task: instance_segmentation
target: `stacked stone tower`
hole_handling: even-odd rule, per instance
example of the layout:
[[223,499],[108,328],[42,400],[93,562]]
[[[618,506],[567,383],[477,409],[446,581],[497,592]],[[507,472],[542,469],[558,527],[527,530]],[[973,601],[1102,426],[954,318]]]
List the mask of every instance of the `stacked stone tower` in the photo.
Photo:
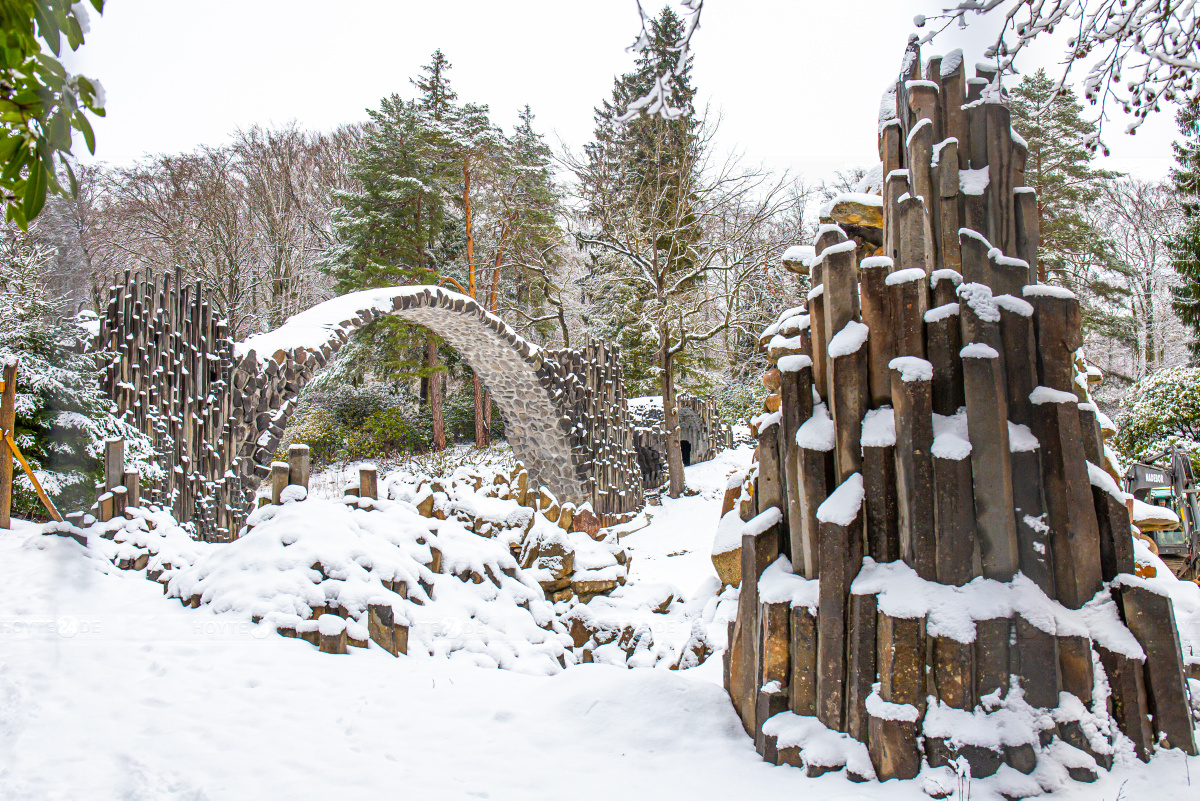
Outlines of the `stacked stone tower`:
[[[1196,753],[1182,656],[1170,599],[1135,574],[1128,509],[1107,462],[1096,413],[1075,363],[1082,343],[1079,303],[1069,291],[1037,281],[1038,215],[1034,191],[1025,185],[1026,145],[1014,131],[996,73],[982,65],[969,77],[960,52],[923,62],[915,42],[881,108],[879,137],[882,178],[878,196],[841,197],[817,235],[807,307],[789,310],[764,334],[779,375],[780,411],[758,418],[757,463],[728,513],[742,518],[740,601],[725,659],[726,687],[746,728],[767,760],[805,766],[811,775],[843,767],[859,778],[904,778],[963,757],[975,777],[992,775],[1005,764],[1028,777],[1048,753],[1079,780],[1111,765],[1118,730],[1145,760],[1160,746]],[[1030,788],[1004,791],[1015,796],[1041,793],[1032,776]]]

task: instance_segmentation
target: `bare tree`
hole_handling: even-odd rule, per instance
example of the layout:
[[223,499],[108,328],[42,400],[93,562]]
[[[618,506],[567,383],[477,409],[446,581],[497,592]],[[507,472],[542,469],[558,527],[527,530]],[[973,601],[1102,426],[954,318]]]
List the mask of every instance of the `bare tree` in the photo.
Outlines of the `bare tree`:
[[[596,292],[618,296],[631,290],[640,300],[636,326],[654,343],[664,412],[671,497],[677,497],[685,490],[676,391],[677,364],[681,355],[705,346],[727,330],[748,331],[753,319],[746,306],[733,301],[739,291],[759,274],[772,246],[759,235],[766,224],[786,209],[789,198],[786,179],[773,180],[764,170],[744,168],[735,158],[714,159],[711,144],[716,128],[699,119],[696,136],[680,147],[680,138],[670,135],[669,121],[649,119],[651,136],[642,138],[642,149],[627,152],[628,163],[613,165],[568,157],[588,206],[587,227],[574,232],[579,243],[595,252],[613,257],[613,268],[595,274]],[[656,169],[640,169],[643,164],[656,164]]]
[[154,156],[123,169],[96,165],[78,167],[79,191],[72,199],[53,201],[38,234],[58,250],[57,267],[64,290],[76,308],[83,303],[102,310],[107,287],[114,274],[126,269],[181,275],[184,281],[202,281],[237,339],[282,323],[287,317],[332,295],[331,280],[316,266],[320,255],[335,243],[330,217],[337,191],[351,186],[352,149],[361,136],[361,126],[344,126],[328,134],[305,132],[290,124],[273,130],[256,126],[237,133],[231,147],[203,147],[187,154]]
[[1113,317],[1120,322],[1116,327],[1089,333],[1088,355],[1105,370],[1124,381],[1135,382],[1161,367],[1185,364],[1188,359],[1187,337],[1174,312],[1171,301],[1171,289],[1179,280],[1173,269],[1168,243],[1177,233],[1183,220],[1177,197],[1167,184],[1128,178],[1104,183],[1100,201],[1092,209],[1095,226],[1105,234],[1115,267],[1104,268],[1107,280],[1119,285],[1123,291],[1113,295]]
[[[919,28],[933,21],[933,28],[919,41],[928,42],[953,22],[966,27],[968,15],[1003,14],[1002,28],[986,56],[997,60],[1000,69],[1012,71],[1014,59],[1038,37],[1062,27],[1070,32],[1056,88],[1065,89],[1077,62],[1089,62],[1083,81],[1085,98],[1100,106],[1102,122],[1109,107],[1115,105],[1134,118],[1125,130],[1132,133],[1143,123],[1151,111],[1159,110],[1161,102],[1195,98],[1197,92],[1196,73],[1199,68],[1200,31],[1196,3],[1159,0],[962,0],[943,14],[928,18],[919,15],[914,21]],[[1090,141],[1091,148],[1102,147],[1100,125]]]

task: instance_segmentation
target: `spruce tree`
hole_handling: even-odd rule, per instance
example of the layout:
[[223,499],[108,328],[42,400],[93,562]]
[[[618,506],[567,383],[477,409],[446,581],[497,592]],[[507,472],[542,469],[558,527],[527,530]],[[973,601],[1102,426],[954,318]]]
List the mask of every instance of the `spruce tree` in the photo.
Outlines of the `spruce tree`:
[[1200,103],[1193,101],[1178,111],[1176,119],[1184,140],[1173,144],[1177,166],[1171,170],[1172,183],[1183,211],[1183,228],[1170,243],[1174,268],[1182,282],[1174,289],[1173,306],[1182,321],[1191,331],[1190,349],[1193,363],[1200,364]]
[[1025,168],[1026,183],[1037,191],[1041,238],[1037,271],[1040,281],[1060,284],[1076,292],[1081,302],[1086,329],[1122,339],[1129,337],[1125,317],[1110,310],[1120,306],[1126,290],[1108,279],[1114,273],[1127,273],[1129,268],[1113,259],[1104,234],[1089,218],[1088,208],[1099,200],[1102,182],[1119,177],[1119,173],[1095,168],[1086,143],[1094,133],[1097,125],[1082,116],[1082,107],[1069,87],[1054,97],[1054,83],[1042,68],[1023,78],[1011,93],[1012,126],[1028,145],[1028,157]]
[[[44,277],[51,254],[34,244],[30,236],[7,227],[0,234],[0,364],[12,358],[18,361],[15,430],[12,436],[43,487],[63,512],[90,507],[95,495],[94,483],[102,474],[101,454],[104,438],[116,436],[126,439],[127,463],[151,480],[161,473],[150,462],[154,450],[145,435],[117,419],[109,412],[109,403],[97,385],[94,356],[84,349],[84,332],[72,322],[58,320]],[[13,513],[19,517],[36,518],[46,515],[29,479],[18,469],[14,482]]]
[[[546,305],[556,303],[556,290],[545,267],[558,259],[558,248],[563,242],[563,233],[558,221],[562,211],[562,191],[555,181],[551,150],[533,126],[534,116],[529,106],[525,106],[508,144],[508,158],[499,199],[500,204],[490,308],[498,310],[501,302],[531,323],[541,336],[546,336],[552,319],[562,320],[557,313],[546,314]],[[513,279],[505,285],[499,281],[501,268],[512,265]],[[563,330],[564,344],[569,345],[569,330]]]
[[[674,46],[684,34],[685,24],[669,6],[649,25],[650,43],[639,55],[633,70],[615,79],[612,95],[595,110],[594,141],[585,146],[589,175],[600,180],[583,187],[590,218],[600,217],[598,202],[610,206],[626,206],[625,213],[644,219],[643,228],[650,229],[694,176],[682,174],[693,164],[699,123],[694,119],[693,104],[696,92],[691,79],[692,59],[683,60]],[[600,337],[621,345],[627,381],[632,392],[652,394],[660,382],[656,335],[652,325],[654,297],[618,277],[631,265],[611,252],[594,252],[592,273],[584,284],[591,306],[586,319]],[[624,120],[629,103],[647,94],[658,76],[668,71],[677,76],[670,90],[670,106],[688,112],[674,121],[646,113]],[[656,244],[663,258],[672,261],[667,273],[681,273],[688,268],[688,245],[700,236],[697,230],[677,230],[674,235]],[[675,366],[685,373],[691,364],[690,354],[683,354]]]
[[[635,391],[657,380],[664,408],[670,493],[675,498],[685,489],[676,403],[676,381],[699,351],[693,345],[711,335],[697,332],[698,313],[705,303],[694,296],[704,292],[705,269],[697,263],[695,246],[702,238],[694,203],[704,145],[692,105],[696,91],[691,83],[691,58],[676,48],[686,27],[669,6],[650,25],[648,46],[641,51],[633,71],[615,80],[611,99],[596,110],[595,141],[585,149],[586,164],[580,166],[581,192],[587,205],[580,241],[591,248],[595,263],[584,287],[594,305],[589,321],[603,337],[617,341],[622,347],[627,380]],[[631,118],[624,112],[631,100],[645,96],[654,81],[668,71],[675,76],[669,105],[685,112],[673,120],[643,113]]]

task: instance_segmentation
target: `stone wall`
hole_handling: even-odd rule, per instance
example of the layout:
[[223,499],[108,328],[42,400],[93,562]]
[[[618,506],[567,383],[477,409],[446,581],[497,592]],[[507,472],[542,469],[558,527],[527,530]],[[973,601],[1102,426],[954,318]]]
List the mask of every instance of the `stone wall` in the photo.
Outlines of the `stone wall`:
[[[630,400],[630,417],[633,430],[633,446],[636,453],[644,490],[662,486],[668,479],[666,453],[666,440],[663,428],[664,417],[660,397],[650,396]],[[712,401],[681,395],[677,397],[684,465],[710,460],[721,450],[732,444],[730,427],[718,421]]]

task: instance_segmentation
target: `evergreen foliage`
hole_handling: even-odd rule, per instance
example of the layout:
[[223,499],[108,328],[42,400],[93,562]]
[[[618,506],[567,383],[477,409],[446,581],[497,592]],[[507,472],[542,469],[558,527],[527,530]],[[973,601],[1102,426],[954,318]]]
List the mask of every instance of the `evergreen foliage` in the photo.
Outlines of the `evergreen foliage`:
[[[415,100],[405,100],[396,93],[382,100],[379,110],[367,110],[371,121],[356,152],[352,174],[360,190],[336,194],[340,208],[333,213],[337,243],[323,263],[335,280],[338,293],[381,287],[437,283],[442,270],[454,260],[461,248],[461,228],[447,212],[446,185],[453,175],[445,153],[445,132],[439,120],[448,114],[455,96],[448,83],[449,64],[439,49],[425,70],[426,77],[413,82],[423,94]],[[426,334],[422,328],[388,316],[372,322],[357,333],[353,345],[358,358],[338,360],[346,378],[357,383],[369,374],[383,380],[430,375],[422,356]]]
[[528,105],[520,113],[519,122],[509,139],[507,172],[499,197],[494,237],[497,243],[495,268],[511,267],[511,280],[497,284],[493,281],[498,294],[494,299],[495,309],[514,312],[526,321],[544,339],[552,335],[555,313],[548,313],[547,306],[559,301],[552,276],[561,259],[560,250],[565,244],[559,219],[563,212],[563,193],[554,176],[552,153],[543,136],[533,128],[534,115]]
[[1193,463],[1200,468],[1200,368],[1188,367],[1167,367],[1154,372],[1133,386],[1126,396],[1117,422],[1118,430],[1116,445],[1123,455],[1139,461],[1159,452],[1177,442],[1190,453]]
[[1175,270],[1182,282],[1174,289],[1173,306],[1182,321],[1191,331],[1191,354],[1194,363],[1200,363],[1200,103],[1194,101],[1179,110],[1176,119],[1184,141],[1172,144],[1177,166],[1171,170],[1172,184],[1179,199],[1184,217],[1183,228],[1170,244]]
[[[647,45],[639,54],[633,70],[615,79],[611,97],[595,110],[594,141],[584,148],[588,166],[582,192],[588,203],[587,218],[594,224],[599,220],[610,221],[598,237],[614,240],[640,236],[653,238],[649,259],[655,263],[655,288],[628,279],[640,267],[612,250],[594,251],[592,271],[584,285],[591,308],[585,319],[600,338],[620,344],[626,368],[625,375],[631,395],[652,394],[660,381],[660,331],[655,327],[656,317],[669,313],[664,295],[683,293],[695,288],[700,278],[676,284],[694,265],[692,246],[702,236],[696,218],[687,211],[701,144],[693,106],[696,91],[691,80],[692,58],[674,48],[685,32],[685,24],[669,6],[649,25]],[[686,112],[674,120],[644,114],[622,120],[631,102],[648,95],[660,75],[668,73],[675,77],[669,87],[669,106]],[[696,354],[687,350],[675,358],[675,367],[683,377],[696,365]],[[615,230],[613,220],[621,220],[624,230]]]
[[[414,284],[447,284],[469,295],[486,308],[497,311],[502,296],[537,314],[553,291],[543,274],[526,266],[540,263],[560,242],[561,193],[555,182],[550,151],[532,125],[533,113],[526,107],[510,140],[492,123],[487,105],[460,103],[449,79],[451,64],[439,49],[412,82],[418,96],[409,102],[394,94],[373,111],[351,172],[360,190],[340,194],[334,221],[338,243],[324,260],[339,293],[374,287]],[[428,380],[456,358],[446,348],[427,344],[436,338],[418,326],[385,316],[360,330],[326,379],[358,384],[368,379],[390,382],[420,376],[423,402],[436,382]],[[486,442],[488,429],[482,387],[475,386],[480,411],[476,416],[477,441]],[[509,281],[501,281],[504,272],[512,273]]]
[[1082,107],[1069,87],[1055,97],[1055,85],[1043,69],[1025,76],[1012,91],[1010,99],[1012,126],[1029,145],[1025,174],[1026,183],[1037,191],[1041,238],[1037,268],[1039,280],[1060,284],[1074,291],[1080,298],[1086,329],[1124,340],[1129,340],[1128,317],[1111,311],[1120,307],[1127,290],[1112,280],[1114,274],[1128,274],[1130,268],[1113,258],[1105,234],[1089,219],[1088,208],[1099,200],[1103,182],[1120,176],[1115,172],[1094,168],[1087,144],[1096,132],[1096,124],[1082,117]]
[[[8,229],[0,242],[0,361],[18,359],[15,441],[46,491],[61,509],[88,508],[94,499],[94,481],[102,476],[103,439],[116,436],[126,438],[127,465],[142,471],[144,478],[154,478],[159,469],[151,465],[152,449],[147,437],[114,417],[96,382],[95,356],[84,352],[83,331],[71,321],[58,322],[43,279],[50,255],[21,233]],[[29,479],[19,470],[14,479],[13,513],[23,518],[43,517],[45,513]]]

